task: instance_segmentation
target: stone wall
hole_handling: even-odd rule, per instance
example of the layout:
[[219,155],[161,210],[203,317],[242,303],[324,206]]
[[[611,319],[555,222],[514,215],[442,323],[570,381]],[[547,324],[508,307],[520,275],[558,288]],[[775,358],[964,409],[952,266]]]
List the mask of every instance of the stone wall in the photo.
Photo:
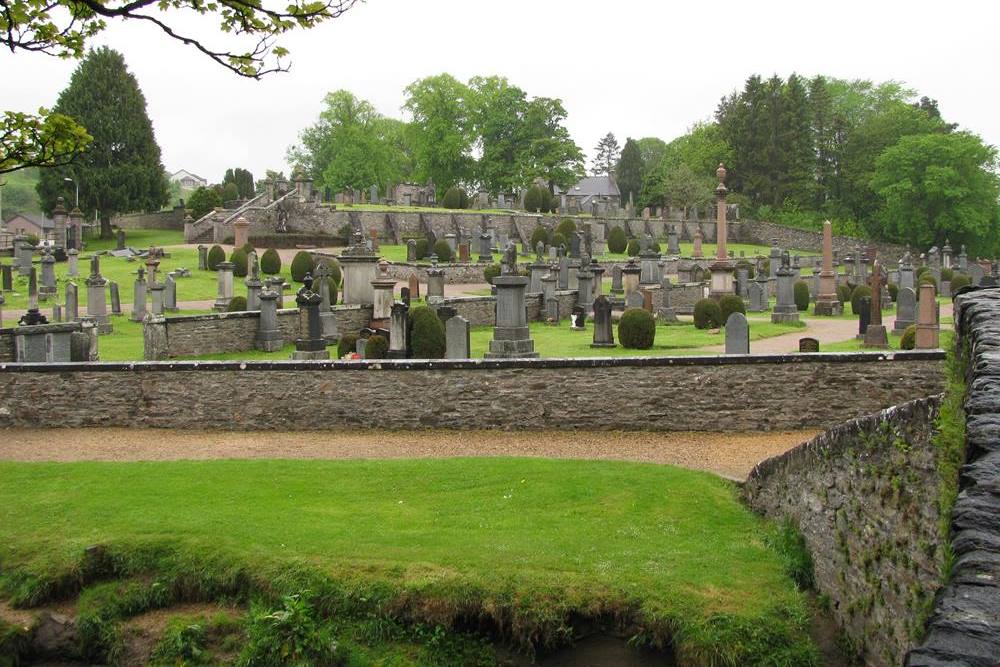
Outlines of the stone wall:
[[[201,361],[24,365],[0,363],[0,427],[60,427],[105,426],[255,430],[327,429],[563,429],[658,431],[721,430],[739,431],[826,428],[874,409],[902,403],[916,395],[936,394],[942,390],[942,352],[801,355],[509,360],[397,360],[297,362]],[[56,413],[48,409],[52,396],[99,395],[100,401],[66,401]]]
[[[138,213],[119,215],[112,218],[111,224],[126,230],[131,229],[164,229],[183,230],[184,226],[185,211],[183,207],[178,206],[168,211],[161,211],[149,213]],[[126,233],[126,242],[128,242]]]
[[949,581],[937,596],[923,643],[907,656],[906,667],[938,667],[946,665],[983,667],[1000,664],[1000,503],[1000,288],[970,291],[955,298],[959,351],[967,354],[967,394],[965,402],[965,462],[958,481],[959,493],[951,514],[951,549],[954,560]]
[[[430,306],[436,310],[440,307],[451,307],[456,309],[456,314],[468,320],[471,326],[495,326],[496,297],[492,296],[473,296],[471,297],[451,297]],[[561,318],[567,319],[577,301],[577,290],[566,290],[556,291],[555,295],[559,302]],[[544,309],[541,294],[526,296],[527,321],[531,322],[543,320]]]
[[[854,648],[863,653],[865,665],[897,666],[922,633],[920,610],[926,609],[939,585],[945,555],[937,503],[938,451],[932,441],[940,400],[939,396],[912,401],[841,425],[788,452],[759,464],[749,475],[743,492],[752,508],[775,521],[790,520],[803,535],[813,559],[817,590],[830,599],[830,611]],[[819,382],[816,394],[826,394],[828,385]]]
[[[182,357],[241,352],[254,349],[254,343],[259,321],[259,311],[236,312],[157,318],[144,322],[144,360],[161,360]],[[333,306],[339,333],[357,333],[369,324],[372,314],[372,306],[348,305]],[[299,312],[297,308],[279,309],[277,313],[278,326],[286,343],[292,343],[299,335]]]
[[[780,248],[822,252],[822,232],[805,230],[785,226],[770,222],[742,220],[734,238],[743,243],[766,245],[770,246],[776,239]],[[904,246],[894,244],[878,242],[838,235],[833,235],[833,248],[842,257],[855,254],[859,245],[875,245],[882,260],[893,263],[897,262],[908,249]]]

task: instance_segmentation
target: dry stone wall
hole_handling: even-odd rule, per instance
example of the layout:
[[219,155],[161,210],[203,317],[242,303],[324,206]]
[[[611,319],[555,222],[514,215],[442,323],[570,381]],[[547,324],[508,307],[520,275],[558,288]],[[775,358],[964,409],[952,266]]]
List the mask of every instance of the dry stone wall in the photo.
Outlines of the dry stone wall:
[[937,502],[938,452],[933,440],[940,399],[935,397],[911,401],[839,426],[786,453],[759,464],[750,474],[743,491],[751,507],[773,520],[790,520],[804,537],[814,563],[816,588],[830,600],[830,612],[867,665],[886,667],[898,665],[923,633],[921,610],[928,608],[940,583],[945,554]]
[[184,230],[185,208],[179,206],[167,211],[161,211],[149,213],[138,213],[119,215],[112,218],[111,225],[126,229],[165,229]]
[[[0,364],[0,427],[59,427],[104,426],[257,430],[332,429],[568,429],[654,431],[719,430],[746,431],[829,427],[877,408],[899,404],[914,396],[942,391],[941,352],[911,352],[723,357],[684,357],[505,360],[417,360],[281,362],[167,362],[49,364],[43,366]],[[57,412],[50,409],[52,396],[100,395],[101,401],[64,401]]]

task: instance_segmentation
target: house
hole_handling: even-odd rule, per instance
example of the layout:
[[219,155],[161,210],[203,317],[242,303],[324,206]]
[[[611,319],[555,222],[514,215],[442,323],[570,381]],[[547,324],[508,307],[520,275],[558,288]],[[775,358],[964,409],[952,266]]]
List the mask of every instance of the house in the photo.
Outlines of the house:
[[16,213],[6,221],[6,229],[10,234],[32,235],[40,239],[45,239],[51,237],[54,227],[54,221],[41,215],[20,213]]
[[199,187],[205,187],[209,184],[207,180],[197,175],[182,169],[170,175],[169,179],[171,182],[178,183],[182,188],[189,189],[195,189]]
[[608,175],[590,176],[584,178],[564,192],[557,190],[556,195],[565,197],[565,205],[569,210],[590,211],[594,202],[600,203],[600,209],[615,210],[621,206],[621,195],[612,170]]

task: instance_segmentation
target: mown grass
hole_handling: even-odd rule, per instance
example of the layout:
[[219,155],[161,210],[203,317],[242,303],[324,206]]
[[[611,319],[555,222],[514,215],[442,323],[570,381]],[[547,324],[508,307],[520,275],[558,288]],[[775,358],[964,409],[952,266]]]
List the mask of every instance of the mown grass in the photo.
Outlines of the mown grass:
[[[607,620],[634,631],[637,641],[663,646],[672,643],[684,665],[814,665],[805,600],[788,576],[781,556],[767,544],[772,527],[739,503],[734,485],[709,474],[650,464],[501,458],[363,461],[240,461],[101,463],[0,463],[0,592],[17,604],[37,604],[50,598],[70,596],[99,578],[137,578],[146,585],[90,595],[106,602],[81,609],[113,609],[108,620],[181,599],[216,599],[227,596],[277,596],[311,590],[320,609],[350,608],[353,614],[452,629],[465,625],[487,627],[523,648],[567,643],[574,615]],[[99,622],[88,636],[98,643],[116,635]]]

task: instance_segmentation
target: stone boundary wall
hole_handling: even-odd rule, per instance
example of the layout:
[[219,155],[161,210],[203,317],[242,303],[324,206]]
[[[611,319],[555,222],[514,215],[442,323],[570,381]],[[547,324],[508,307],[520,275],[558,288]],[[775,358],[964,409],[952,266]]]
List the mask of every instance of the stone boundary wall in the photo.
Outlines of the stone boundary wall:
[[[776,238],[780,248],[822,252],[822,232],[805,230],[770,222],[742,220],[736,237],[740,243],[758,244],[770,246]],[[833,249],[838,252],[841,258],[848,254],[855,255],[858,245],[873,246],[877,248],[879,256],[884,262],[896,263],[908,249],[906,246],[872,241],[839,235],[833,235]]]
[[[495,326],[496,296],[482,296],[458,297],[446,298],[442,301],[430,305],[435,311],[441,307],[451,307],[456,309],[456,314],[468,320],[471,326]],[[563,321],[563,326],[567,326],[566,321],[577,302],[577,290],[555,291],[555,295],[559,302],[560,316]],[[543,320],[544,308],[541,294],[528,294],[526,300],[527,320],[530,322]]]
[[[242,311],[238,312],[158,318],[144,322],[144,360],[162,360],[180,357],[241,352],[254,349],[254,341],[258,327],[259,311]],[[369,324],[372,314],[372,306],[339,305],[333,308],[337,318],[338,330],[342,333],[356,333]],[[277,310],[278,326],[286,343],[293,342],[299,335],[299,312],[297,308]]]
[[1000,664],[1000,288],[971,290],[955,298],[958,350],[968,349],[967,392],[965,404],[966,458],[959,477],[959,493],[951,515],[951,548],[954,560],[950,580],[938,593],[923,643],[906,657],[906,667],[938,667],[946,665],[983,667]]
[[185,209],[178,206],[169,211],[161,211],[149,213],[137,213],[118,215],[112,219],[111,224],[126,230],[131,229],[161,229],[184,230]]
[[[0,364],[0,427],[69,427],[104,426],[241,430],[366,429],[568,429],[650,431],[726,430],[737,431],[826,428],[881,407],[899,404],[914,395],[930,395],[943,390],[941,351],[900,353],[844,353],[804,355],[496,360],[279,361],[202,361],[54,364]],[[52,396],[100,396],[98,401],[63,401],[57,411],[50,410]]]
[[[829,599],[831,614],[869,666],[886,667],[899,665],[923,629],[917,620],[939,587],[946,550],[940,535],[940,517],[936,501],[938,485],[938,453],[932,441],[940,400],[938,396],[912,401],[838,426],[786,453],[758,464],[748,477],[743,491],[751,508],[776,521],[789,520],[799,529],[813,558],[816,588]],[[823,382],[816,391],[823,394],[828,386]]]

